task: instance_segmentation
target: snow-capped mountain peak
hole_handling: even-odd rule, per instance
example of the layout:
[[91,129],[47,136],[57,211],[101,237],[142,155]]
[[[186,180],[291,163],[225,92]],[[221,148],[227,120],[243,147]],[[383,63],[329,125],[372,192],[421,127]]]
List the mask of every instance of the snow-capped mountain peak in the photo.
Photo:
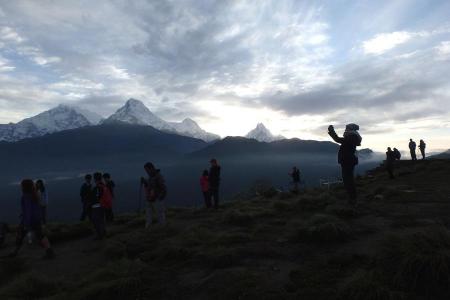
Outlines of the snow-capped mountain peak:
[[114,114],[107,118],[104,122],[122,122],[131,124],[142,125],[148,125],[160,130],[173,131],[173,127],[169,125],[169,123],[161,119],[151,112],[145,105],[142,101],[136,99],[130,98],[125,104],[125,105],[118,109]]
[[278,140],[280,140],[286,138],[280,135],[274,135],[267,129],[263,123],[258,123],[255,129],[251,130],[246,136],[246,138],[255,139],[262,142],[270,142]]
[[[15,124],[5,124],[0,125],[0,140],[12,142],[27,138],[39,136],[50,133],[92,125],[94,125],[83,113],[79,112],[77,108],[65,105],[57,105],[59,106],[43,112],[37,115],[23,120]],[[91,118],[95,113],[90,113]]]
[[171,122],[170,125],[175,129],[177,133],[188,136],[204,140],[204,141],[209,142],[219,139],[220,139],[220,136],[207,132],[200,127],[195,121],[189,118],[187,118],[183,120],[183,121],[179,123],[175,122]]

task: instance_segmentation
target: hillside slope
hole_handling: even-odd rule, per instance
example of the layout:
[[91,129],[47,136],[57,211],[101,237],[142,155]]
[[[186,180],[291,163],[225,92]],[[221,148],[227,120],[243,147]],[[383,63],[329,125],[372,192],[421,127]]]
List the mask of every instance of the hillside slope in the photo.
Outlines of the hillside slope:
[[[143,216],[127,215],[119,217],[109,229],[109,238],[98,243],[91,240],[89,224],[51,225],[49,231],[58,257],[53,261],[43,261],[38,258],[43,252],[32,246],[25,247],[17,259],[0,259],[0,297],[7,299],[42,298],[51,299],[313,299],[449,299],[450,261],[450,187],[449,182],[450,160],[418,161],[417,164],[403,160],[398,167],[396,179],[390,180],[381,167],[358,179],[359,203],[356,208],[347,207],[343,187],[310,190],[299,195],[281,194],[270,188],[259,190],[257,194],[228,203],[216,212],[203,209],[170,209],[168,216],[169,224],[164,227],[154,226],[149,232],[143,229]],[[6,248],[0,251],[1,256],[11,251],[13,237],[9,235]]]

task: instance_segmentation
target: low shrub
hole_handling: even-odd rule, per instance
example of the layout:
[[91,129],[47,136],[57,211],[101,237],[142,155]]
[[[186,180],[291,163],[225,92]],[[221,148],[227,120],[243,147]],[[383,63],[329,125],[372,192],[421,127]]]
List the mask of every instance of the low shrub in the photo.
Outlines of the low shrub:
[[18,275],[22,273],[27,270],[28,267],[23,259],[19,257],[14,257],[16,258],[7,258],[0,260],[0,285],[2,285],[12,280]]
[[349,226],[335,217],[328,215],[317,214],[312,217],[307,221],[305,225],[299,228],[296,235],[296,239],[299,241],[308,241],[320,243],[334,243],[343,242],[347,241],[352,238],[353,234]]
[[46,278],[43,274],[39,274],[32,272],[23,274],[17,277],[5,287],[0,290],[0,298],[5,299],[38,299],[51,296],[57,293],[64,283],[60,281],[53,281]]
[[243,212],[239,210],[232,210],[227,212],[224,216],[224,220],[223,221],[225,224],[239,226],[247,226],[253,224],[254,220],[254,216],[251,214]]
[[384,282],[379,280],[379,274],[376,274],[372,271],[359,270],[359,271],[354,273],[340,289],[338,299],[343,300],[405,300],[409,299],[402,291],[394,291],[386,284]]
[[427,229],[406,235],[389,235],[384,239],[381,250],[377,257],[377,262],[384,275],[396,288],[409,291],[435,299],[448,299],[450,296],[450,231],[443,227],[433,227]]
[[103,251],[107,259],[114,260],[120,259],[126,256],[127,254],[127,248],[125,244],[119,241],[112,240],[108,240],[108,241]]

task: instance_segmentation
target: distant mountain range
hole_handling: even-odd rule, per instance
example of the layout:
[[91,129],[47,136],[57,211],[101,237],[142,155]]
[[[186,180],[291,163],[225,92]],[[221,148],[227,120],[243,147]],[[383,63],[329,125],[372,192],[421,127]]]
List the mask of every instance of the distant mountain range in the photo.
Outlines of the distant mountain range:
[[338,145],[331,142],[327,142],[307,140],[301,140],[296,138],[292,139],[287,139],[270,142],[260,142],[256,140],[243,137],[227,137],[213,144],[208,145],[204,148],[191,154],[193,157],[238,157],[251,156],[266,155],[273,156],[277,155],[324,154],[332,154],[333,156],[337,153]]
[[154,160],[169,161],[181,157],[185,154],[197,151],[207,146],[207,143],[202,140],[161,131],[149,126],[117,123],[113,124],[102,124],[95,126],[88,126],[59,132],[38,137],[25,139],[12,143],[0,142],[0,155],[2,168],[5,173],[12,172],[25,172],[26,170],[40,168],[43,172],[64,167],[68,169],[79,168],[84,168],[101,164],[117,165]]
[[58,106],[33,117],[25,119],[15,124],[0,124],[0,141],[12,142],[28,138],[40,136],[47,134],[91,125],[95,125],[99,123],[102,117],[94,113],[74,107],[63,105]]
[[[122,123],[137,125],[146,125],[162,131],[200,139],[207,142],[212,142],[220,139],[219,135],[207,132],[198,125],[194,120],[187,118],[180,122],[168,122],[160,118],[153,113],[139,100],[131,98],[120,108],[113,114],[105,119],[101,116],[93,112],[73,106],[61,105],[32,117],[23,120],[17,123],[0,124],[0,141],[14,142],[28,138],[36,137],[66,130],[101,124]],[[280,135],[273,135],[262,123],[258,123],[255,129],[251,130],[245,137],[263,142],[270,142],[286,138]]]
[[129,99],[124,106],[119,109],[112,115],[103,121],[103,123],[109,123],[120,122],[138,125],[147,125],[166,132],[171,132],[190,137],[201,139],[207,142],[209,142],[220,139],[220,136],[205,131],[194,121],[188,118],[179,123],[173,122],[167,122],[152,113],[141,101],[134,99]]
[[101,124],[120,123],[124,123],[134,125],[147,125],[157,129],[163,131],[200,139],[209,142],[220,139],[220,136],[205,131],[194,121],[188,118],[179,123],[173,122],[167,122],[152,113],[141,101],[134,99],[129,99],[124,106],[120,108],[112,115],[108,118],[104,119],[99,115],[90,111],[71,106],[61,105],[30,118],[25,119],[17,123],[4,124],[0,124],[0,141],[14,142],[28,138],[36,137],[66,130]]

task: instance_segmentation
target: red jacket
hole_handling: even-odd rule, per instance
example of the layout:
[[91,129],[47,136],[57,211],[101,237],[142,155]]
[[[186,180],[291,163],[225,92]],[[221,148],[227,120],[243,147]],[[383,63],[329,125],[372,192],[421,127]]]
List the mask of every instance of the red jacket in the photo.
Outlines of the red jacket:
[[209,177],[207,176],[202,176],[200,179],[200,183],[202,191],[203,192],[208,192],[209,190]]

